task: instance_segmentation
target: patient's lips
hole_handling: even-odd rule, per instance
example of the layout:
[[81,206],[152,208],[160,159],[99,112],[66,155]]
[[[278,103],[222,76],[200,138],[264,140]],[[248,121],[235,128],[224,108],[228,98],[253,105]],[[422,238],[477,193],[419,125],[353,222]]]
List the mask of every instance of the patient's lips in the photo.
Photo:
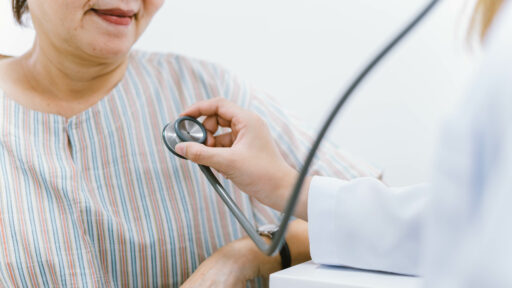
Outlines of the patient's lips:
[[112,9],[92,9],[93,12],[103,20],[112,24],[123,26],[127,26],[131,24],[136,13],[136,12],[132,10]]

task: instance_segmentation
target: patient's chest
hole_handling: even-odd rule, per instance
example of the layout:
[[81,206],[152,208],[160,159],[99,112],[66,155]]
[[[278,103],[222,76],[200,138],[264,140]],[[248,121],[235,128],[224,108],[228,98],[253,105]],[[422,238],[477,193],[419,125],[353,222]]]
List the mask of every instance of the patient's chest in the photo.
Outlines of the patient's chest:
[[[176,158],[166,151],[159,138],[161,124],[158,119],[146,111],[118,109],[105,114],[102,109],[92,110],[70,121],[48,114],[27,113],[15,106],[7,112],[16,115],[17,122],[1,122],[0,149],[0,286],[57,287],[146,287],[179,286],[203,260],[221,246],[242,236],[242,231],[211,189],[195,165]],[[250,199],[235,192],[234,197],[249,218],[253,218]]]

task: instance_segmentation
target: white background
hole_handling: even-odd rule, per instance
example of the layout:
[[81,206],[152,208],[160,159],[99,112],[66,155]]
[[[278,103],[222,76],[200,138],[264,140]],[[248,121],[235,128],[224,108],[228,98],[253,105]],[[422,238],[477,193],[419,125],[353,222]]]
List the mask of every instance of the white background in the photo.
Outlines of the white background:
[[[424,0],[216,0],[168,0],[136,47],[140,49],[176,52],[220,63],[240,76],[272,94],[292,113],[305,121],[305,125],[314,129],[318,127],[340,92],[373,54],[425,4]],[[399,46],[367,80],[343,112],[330,136],[339,146],[360,158],[367,160],[383,170],[386,182],[393,185],[406,185],[428,180],[435,141],[440,122],[457,101],[476,66],[478,53],[468,48],[466,31],[473,1],[457,0],[444,0],[434,12],[403,44]],[[15,27],[10,14],[10,0],[0,0],[0,53],[18,55],[30,47],[34,31]]]

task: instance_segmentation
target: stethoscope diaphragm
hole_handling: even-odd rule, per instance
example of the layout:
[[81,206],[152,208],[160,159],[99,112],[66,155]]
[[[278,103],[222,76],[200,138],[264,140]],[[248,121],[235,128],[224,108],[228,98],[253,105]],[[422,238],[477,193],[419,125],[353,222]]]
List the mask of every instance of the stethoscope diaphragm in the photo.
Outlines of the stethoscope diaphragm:
[[187,159],[182,156],[178,154],[175,150],[176,145],[182,142],[195,142],[203,144],[206,142],[207,135],[206,130],[202,124],[196,119],[188,116],[184,116],[177,119],[174,123],[170,122],[163,128],[162,135],[163,141],[167,148],[176,156],[182,159]]

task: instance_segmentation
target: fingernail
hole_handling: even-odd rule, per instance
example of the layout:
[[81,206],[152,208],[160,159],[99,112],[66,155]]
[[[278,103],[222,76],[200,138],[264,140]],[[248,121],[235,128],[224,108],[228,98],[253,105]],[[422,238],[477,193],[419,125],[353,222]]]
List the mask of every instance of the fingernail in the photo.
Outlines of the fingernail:
[[183,156],[185,155],[186,151],[186,145],[185,145],[182,143],[175,145],[175,151],[179,154]]

